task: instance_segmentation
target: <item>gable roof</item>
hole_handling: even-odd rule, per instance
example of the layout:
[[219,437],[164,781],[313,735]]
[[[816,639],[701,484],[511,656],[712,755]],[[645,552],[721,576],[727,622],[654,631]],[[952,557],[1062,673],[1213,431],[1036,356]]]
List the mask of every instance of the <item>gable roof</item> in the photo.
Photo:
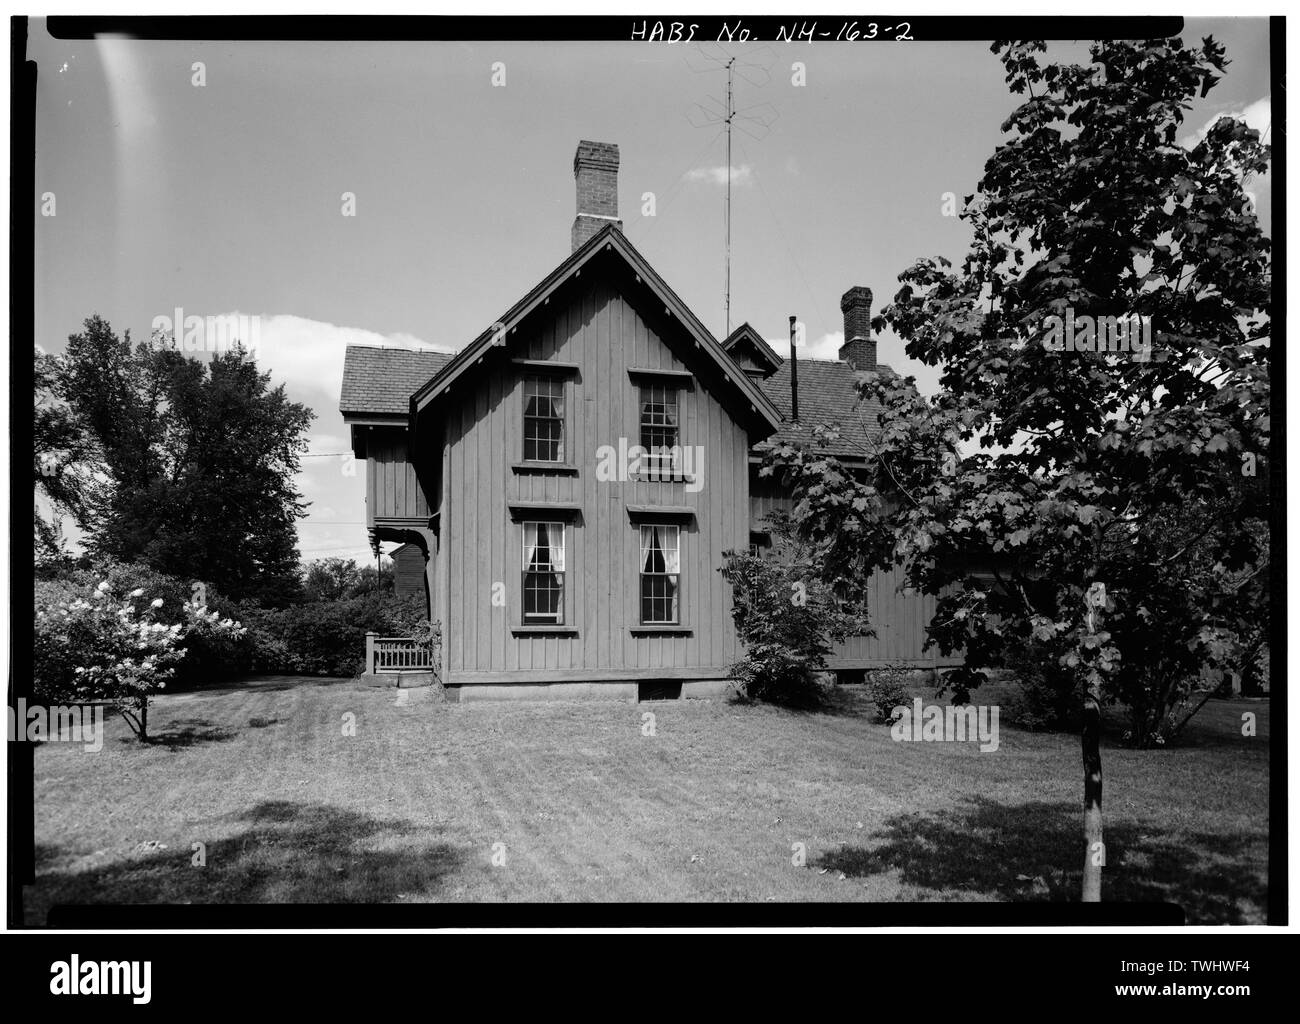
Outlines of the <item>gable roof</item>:
[[[874,433],[880,406],[872,399],[859,409],[854,368],[840,360],[799,359],[799,389],[800,423],[790,421],[790,362],[777,355],[748,323],[740,325],[721,345],[701,326],[702,334],[725,359],[733,382],[747,384],[760,394],[763,407],[771,410],[775,431],[768,440],[811,444],[814,425],[839,423],[843,436],[822,449],[834,455],[860,458],[867,454],[859,419]],[[346,418],[378,417],[406,421],[417,398],[459,359],[462,372],[478,360],[461,360],[462,353],[352,345],[346,348],[340,408]],[[754,381],[739,369],[729,352],[752,337],[776,360],[775,370],[764,380]],[[575,253],[596,251],[598,238],[614,229],[605,229]],[[564,271],[576,269],[573,256],[555,271],[547,281]],[[894,376],[892,368],[881,364],[877,370]],[[477,339],[481,343],[486,336],[490,348],[491,333]],[[643,280],[652,281],[650,274],[642,274]]]
[[404,416],[408,415],[410,396],[452,359],[452,353],[435,351],[351,345],[346,348],[339,409],[346,416]]
[[603,228],[575,251],[497,321],[457,354],[410,397],[410,410],[413,426],[420,412],[482,359],[490,348],[507,343],[521,321],[544,304],[564,284],[581,273],[584,267],[603,254],[620,258],[628,269],[663,305],[665,314],[682,327],[694,344],[714,365],[721,375],[723,388],[730,390],[743,418],[762,422],[764,437],[780,426],[780,415],[763,389],[745,373],[738,371],[737,365],[703,324],[658,274],[618,228],[611,224]]
[[721,345],[734,359],[742,350],[749,349],[756,357],[755,361],[766,368],[769,375],[785,361],[769,346],[766,340],[746,321],[735,329]]
[[[873,398],[860,403],[856,387],[857,370],[843,361],[800,358],[798,364],[800,421],[796,423],[790,419],[791,410],[790,361],[786,361],[760,383],[782,415],[782,424],[770,441],[810,444],[814,441],[813,426],[839,424],[841,435],[835,442],[817,449],[834,455],[860,458],[870,454],[863,435],[864,425],[873,437],[879,430],[876,418],[882,407]],[[891,368],[879,364],[876,369],[883,374],[895,375]]]

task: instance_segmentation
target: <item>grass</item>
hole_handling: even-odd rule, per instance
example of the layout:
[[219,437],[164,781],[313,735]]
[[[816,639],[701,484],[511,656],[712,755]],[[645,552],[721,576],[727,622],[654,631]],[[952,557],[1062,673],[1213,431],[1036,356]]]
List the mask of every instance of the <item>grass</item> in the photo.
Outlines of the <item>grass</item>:
[[[119,719],[109,722],[103,750],[93,754],[72,743],[46,743],[35,755],[37,881],[25,891],[28,922],[36,925],[59,903],[235,902],[1056,900],[1077,898],[1081,860],[1081,764],[1075,736],[1023,733],[1002,723],[1000,750],[981,754],[974,743],[895,743],[851,687],[832,712],[804,714],[717,702],[444,704],[432,690],[371,689],[353,682],[276,677],[219,690],[162,696],[149,715],[155,741],[142,747]],[[1104,751],[1107,858],[1105,899],[1177,901],[1193,922],[1258,923],[1264,919],[1268,825],[1268,703],[1212,701],[1189,727],[1185,743],[1172,750],[1136,751],[1109,744]],[[1259,736],[1241,737],[1241,713],[1257,713]],[[806,864],[795,866],[795,844],[804,844]],[[206,864],[193,865],[200,842]]]

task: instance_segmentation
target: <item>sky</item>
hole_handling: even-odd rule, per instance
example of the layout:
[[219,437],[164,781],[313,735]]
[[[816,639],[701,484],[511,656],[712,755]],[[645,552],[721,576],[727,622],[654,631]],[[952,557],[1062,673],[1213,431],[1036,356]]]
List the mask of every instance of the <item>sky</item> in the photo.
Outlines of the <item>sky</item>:
[[[299,527],[301,556],[371,559],[364,527],[364,474],[347,474],[347,430],[337,409],[344,347],[356,343],[457,350],[477,336],[569,254],[574,205],[573,153],[580,138],[620,145],[619,202],[625,233],[714,334],[723,338],[725,138],[703,108],[720,106],[726,78],[700,46],[635,43],[273,43],[53,39],[33,20],[28,55],[38,63],[36,180],[35,341],[55,354],[94,312],[143,339],[161,315],[257,316],[259,364],[317,414],[298,486],[311,507]],[[852,285],[871,287],[877,310],[897,288],[897,274],[921,256],[962,257],[969,237],[961,220],[944,214],[945,194],[970,195],[1014,105],[988,43],[765,43],[737,51],[748,67],[736,86],[736,107],[755,116],[733,134],[731,326],[747,320],[784,356],[788,316],[799,317],[809,342],[801,357],[833,358],[843,336],[838,298]],[[1182,37],[1190,43],[1211,34],[1228,48],[1229,73],[1188,115],[1187,140],[1224,113],[1270,129],[1268,33],[1265,19],[1188,20]],[[879,358],[932,392],[935,373],[905,357],[900,340],[887,333],[880,340]],[[1271,229],[1271,175],[1252,184],[1265,232]],[[1053,44],[1052,57],[1085,58],[1084,43]],[[55,216],[40,215],[46,192],[55,196]],[[645,193],[654,195],[654,216],[643,214]],[[795,85],[794,62],[802,62],[805,85]]]

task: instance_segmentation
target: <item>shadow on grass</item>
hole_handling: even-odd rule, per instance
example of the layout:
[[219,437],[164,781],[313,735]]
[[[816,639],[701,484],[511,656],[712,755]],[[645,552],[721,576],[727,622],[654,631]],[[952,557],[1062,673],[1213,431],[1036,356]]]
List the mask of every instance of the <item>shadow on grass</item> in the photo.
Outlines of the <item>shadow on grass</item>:
[[[386,820],[326,805],[276,801],[261,803],[234,819],[248,826],[233,836],[209,840],[200,827],[176,849],[153,850],[78,871],[49,870],[63,852],[45,844],[37,849],[37,890],[44,908],[56,905],[171,903],[217,904],[238,903],[379,903],[435,895],[445,879],[463,860],[463,853],[442,842],[415,842],[431,830],[404,821]],[[193,863],[200,853],[193,844],[202,844],[203,865]]]
[[732,696],[726,699],[732,707],[772,710],[792,715],[816,717],[823,716],[871,719],[875,712],[874,706],[858,691],[839,686],[827,686],[814,698],[804,701],[789,703]]
[[[860,878],[897,870],[902,883],[937,890],[961,890],[1003,900],[1077,900],[1081,881],[1083,852],[1081,809],[1074,804],[1035,802],[1008,805],[976,796],[963,810],[939,815],[896,815],[888,819],[874,846],[847,846],[825,854],[815,866]],[[1201,834],[1168,833],[1120,821],[1105,823],[1106,865],[1103,870],[1103,900],[1126,902],[1171,902],[1183,907],[1189,923],[1262,923],[1267,889],[1252,871],[1247,852],[1252,845],[1267,846],[1267,835]]]
[[193,697],[226,696],[235,694],[284,692],[299,689],[308,689],[334,686],[354,682],[351,677],[290,675],[249,675],[214,681],[170,684],[165,694],[159,695],[165,700],[166,696]]
[[[235,738],[237,732],[222,726],[217,726],[205,718],[171,719],[165,727],[156,731],[151,730],[145,745],[162,747],[174,751],[207,743],[222,742]],[[138,737],[133,734],[122,738],[121,742],[129,744],[140,744]]]

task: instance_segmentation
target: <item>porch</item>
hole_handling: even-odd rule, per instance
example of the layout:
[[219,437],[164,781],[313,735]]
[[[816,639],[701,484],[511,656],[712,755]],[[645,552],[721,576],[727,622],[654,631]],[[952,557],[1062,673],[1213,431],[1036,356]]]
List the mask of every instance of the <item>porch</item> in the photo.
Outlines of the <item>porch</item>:
[[407,637],[383,637],[369,631],[366,636],[366,667],[362,680],[375,685],[403,688],[435,685],[438,681],[438,669],[434,663],[432,645]]

